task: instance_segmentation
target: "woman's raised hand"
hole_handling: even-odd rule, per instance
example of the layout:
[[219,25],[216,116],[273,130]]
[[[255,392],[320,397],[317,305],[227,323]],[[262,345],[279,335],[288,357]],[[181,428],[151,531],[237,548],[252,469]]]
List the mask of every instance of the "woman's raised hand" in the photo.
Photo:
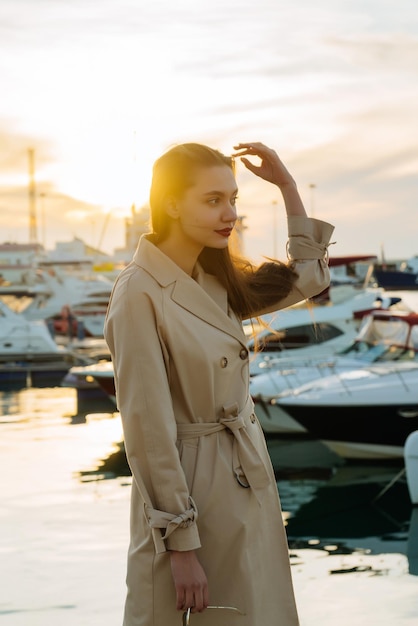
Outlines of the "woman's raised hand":
[[[239,157],[246,168],[259,177],[282,188],[288,185],[296,185],[294,180],[274,150],[259,142],[254,142],[250,143],[241,143],[233,147],[235,151],[232,157]],[[256,165],[247,159],[245,155],[259,157],[261,161],[260,165]]]
[[[284,200],[287,216],[306,216],[306,212],[295,182],[291,175],[282,162],[276,152],[260,142],[252,143],[241,143],[233,147],[237,152],[232,156],[239,157],[247,169],[259,177],[279,187]],[[245,155],[258,157],[261,161],[260,165],[256,165],[247,159]]]

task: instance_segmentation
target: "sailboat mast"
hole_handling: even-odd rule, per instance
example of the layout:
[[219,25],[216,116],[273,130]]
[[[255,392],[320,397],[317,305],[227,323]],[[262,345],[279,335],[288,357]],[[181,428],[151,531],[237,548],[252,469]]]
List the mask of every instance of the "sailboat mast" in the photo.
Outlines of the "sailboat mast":
[[36,199],[35,176],[35,153],[33,148],[28,148],[29,174],[29,187],[28,191],[29,197],[29,239],[30,243],[37,243],[37,231],[36,208]]

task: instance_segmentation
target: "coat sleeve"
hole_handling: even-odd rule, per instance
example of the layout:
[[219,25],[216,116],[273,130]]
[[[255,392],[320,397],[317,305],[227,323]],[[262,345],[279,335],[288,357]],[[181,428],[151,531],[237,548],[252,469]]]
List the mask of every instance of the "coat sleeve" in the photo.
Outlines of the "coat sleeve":
[[177,430],[171,399],[168,376],[169,355],[164,342],[164,328],[161,303],[162,295],[159,286],[151,296],[138,288],[136,276],[142,270],[137,270],[135,276],[121,276],[115,285],[109,305],[105,326],[105,337],[111,352],[114,370],[118,406],[122,420],[126,453],[135,484],[144,502],[144,514],[151,529],[157,554],[168,549],[187,550],[200,548],[200,540],[196,523],[197,511],[189,492],[176,444]]
[[328,263],[328,248],[334,228],[331,224],[312,218],[300,216],[288,216],[288,237],[287,252],[289,260],[293,262],[294,268],[299,276],[288,296],[275,304],[257,313],[257,315],[268,313],[282,309],[319,294],[329,286],[330,279]]

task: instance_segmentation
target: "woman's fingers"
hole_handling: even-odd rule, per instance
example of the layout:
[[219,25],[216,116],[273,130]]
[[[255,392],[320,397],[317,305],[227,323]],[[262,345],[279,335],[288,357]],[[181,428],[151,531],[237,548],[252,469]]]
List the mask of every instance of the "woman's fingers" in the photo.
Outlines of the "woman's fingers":
[[245,157],[241,157],[241,161],[245,166],[248,169],[252,172],[255,173],[259,170],[259,166],[257,166],[250,161],[246,158]]
[[266,156],[273,151],[263,144],[259,142],[253,142],[249,143],[241,143],[235,146],[234,145],[234,150],[239,151],[233,154],[234,157],[239,157],[247,154],[250,155],[258,156],[262,157]]
[[[289,184],[294,184],[294,180],[287,169],[284,165],[275,151],[264,144],[260,142],[253,142],[249,143],[240,143],[233,147],[237,151],[232,156],[238,157],[246,168],[254,174],[259,177],[282,188]],[[256,165],[244,155],[258,157],[262,162]]]
[[177,601],[176,606],[178,610],[184,611],[190,608],[192,613],[202,612],[206,608],[208,604],[208,597],[207,588],[200,588],[195,590],[191,589],[183,589],[178,591],[177,597]]

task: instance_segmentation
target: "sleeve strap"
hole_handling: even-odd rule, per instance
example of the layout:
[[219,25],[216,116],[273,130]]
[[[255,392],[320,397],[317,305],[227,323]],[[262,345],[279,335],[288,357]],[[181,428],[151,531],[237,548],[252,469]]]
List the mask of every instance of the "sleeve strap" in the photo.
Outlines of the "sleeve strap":
[[[196,522],[198,515],[196,504],[193,499],[189,495],[189,500],[190,508],[177,515],[155,509],[145,504],[144,509],[145,516],[150,527],[151,527],[155,548],[157,553],[161,553],[166,551],[165,540],[178,528],[187,528]],[[160,531],[165,530],[164,534]]]

